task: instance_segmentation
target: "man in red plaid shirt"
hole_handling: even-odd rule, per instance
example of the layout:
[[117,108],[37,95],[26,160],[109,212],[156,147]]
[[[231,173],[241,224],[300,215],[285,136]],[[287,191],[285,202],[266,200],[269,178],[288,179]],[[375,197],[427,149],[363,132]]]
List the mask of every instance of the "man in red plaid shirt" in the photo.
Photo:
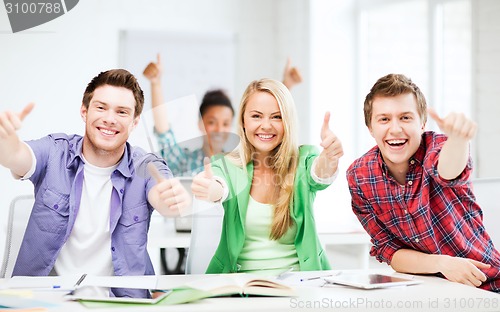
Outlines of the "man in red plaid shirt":
[[427,116],[427,105],[423,94],[413,82],[403,75],[390,74],[379,79],[366,97],[364,104],[365,122],[377,145],[351,164],[346,174],[352,198],[352,209],[372,239],[373,246],[370,253],[380,261],[390,264],[396,271],[410,273],[441,274],[449,280],[490,290],[500,292],[500,254],[495,248],[483,225],[482,212],[473,195],[470,179],[472,164],[469,151],[469,144],[476,132],[477,125],[462,114],[453,113],[443,118],[430,108],[429,113],[444,134],[425,131]]

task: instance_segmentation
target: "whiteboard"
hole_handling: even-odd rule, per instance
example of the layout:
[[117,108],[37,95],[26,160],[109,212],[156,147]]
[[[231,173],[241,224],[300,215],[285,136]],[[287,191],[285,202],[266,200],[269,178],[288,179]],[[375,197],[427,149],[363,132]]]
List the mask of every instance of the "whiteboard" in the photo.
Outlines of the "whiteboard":
[[[157,53],[161,53],[161,58],[163,71],[162,84],[164,99],[168,106],[169,120],[178,142],[198,138],[201,134],[198,127],[199,111],[199,105],[206,91],[214,89],[224,89],[232,100],[233,106],[237,106],[234,100],[235,58],[236,38],[234,33],[197,33],[141,30],[122,30],[120,34],[119,66],[129,71],[136,76],[145,95],[145,103],[141,122],[132,134],[129,141],[132,145],[140,146],[148,151],[158,151],[158,147],[153,134],[153,123],[151,107],[151,93],[150,82],[144,77],[142,73],[147,64],[157,59]],[[152,147],[148,142],[148,135],[151,139]]]

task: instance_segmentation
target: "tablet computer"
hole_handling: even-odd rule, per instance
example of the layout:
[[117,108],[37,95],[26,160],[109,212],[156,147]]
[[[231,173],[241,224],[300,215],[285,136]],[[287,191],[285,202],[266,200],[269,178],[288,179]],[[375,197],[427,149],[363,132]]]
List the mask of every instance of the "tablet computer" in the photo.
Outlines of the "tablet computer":
[[[125,293],[129,294],[127,297],[115,297],[109,296],[109,288],[107,287],[83,286],[76,289],[65,296],[65,299],[72,300],[94,301],[103,302],[137,303],[152,304],[156,304],[167,296],[173,291],[170,290],[147,289],[137,288],[129,288],[125,290],[132,290]],[[139,294],[137,297],[130,297],[130,294]],[[121,286],[120,289],[124,289]]]
[[412,279],[380,274],[358,273],[346,273],[324,278],[328,283],[339,284],[358,288],[367,289],[383,288],[388,287],[413,285],[422,283],[421,281]]

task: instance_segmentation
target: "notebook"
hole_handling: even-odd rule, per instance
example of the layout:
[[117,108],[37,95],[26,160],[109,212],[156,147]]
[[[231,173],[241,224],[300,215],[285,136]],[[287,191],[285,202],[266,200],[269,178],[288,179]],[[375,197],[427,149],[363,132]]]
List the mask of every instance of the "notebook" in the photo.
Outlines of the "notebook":
[[386,288],[386,287],[403,286],[413,285],[422,283],[422,281],[409,278],[398,277],[394,276],[378,274],[360,273],[346,273],[324,278],[328,283],[345,285],[348,286],[365,289]]
[[[149,295],[142,297],[109,297],[109,288],[101,288],[106,291],[102,291],[101,289],[95,290],[99,287],[89,286],[83,286],[76,289],[63,297],[68,300],[77,300],[92,301],[105,302],[128,303],[156,304],[168,296],[172,291],[170,290],[144,289],[137,288],[133,288],[133,290],[145,290],[139,293],[146,293]],[[132,294],[137,292],[128,292],[128,294]]]

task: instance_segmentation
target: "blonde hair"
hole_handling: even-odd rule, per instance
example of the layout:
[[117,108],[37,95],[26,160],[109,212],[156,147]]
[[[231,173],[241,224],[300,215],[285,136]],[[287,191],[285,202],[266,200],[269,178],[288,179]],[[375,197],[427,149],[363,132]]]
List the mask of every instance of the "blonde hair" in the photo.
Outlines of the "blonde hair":
[[298,159],[298,143],[297,116],[294,101],[287,87],[280,82],[272,79],[263,78],[250,83],[243,94],[240,104],[238,116],[238,133],[241,139],[239,148],[228,155],[228,159],[237,165],[245,169],[247,164],[253,160],[255,149],[250,143],[245,135],[244,120],[244,116],[248,101],[251,95],[257,92],[265,92],[271,94],[277,101],[281,114],[284,131],[283,141],[273,150],[271,158],[269,162],[275,174],[273,181],[279,186],[273,195],[275,202],[275,208],[271,228],[270,238],[276,240],[283,236],[292,225],[292,221],[290,211],[293,201],[295,174],[297,169]]

